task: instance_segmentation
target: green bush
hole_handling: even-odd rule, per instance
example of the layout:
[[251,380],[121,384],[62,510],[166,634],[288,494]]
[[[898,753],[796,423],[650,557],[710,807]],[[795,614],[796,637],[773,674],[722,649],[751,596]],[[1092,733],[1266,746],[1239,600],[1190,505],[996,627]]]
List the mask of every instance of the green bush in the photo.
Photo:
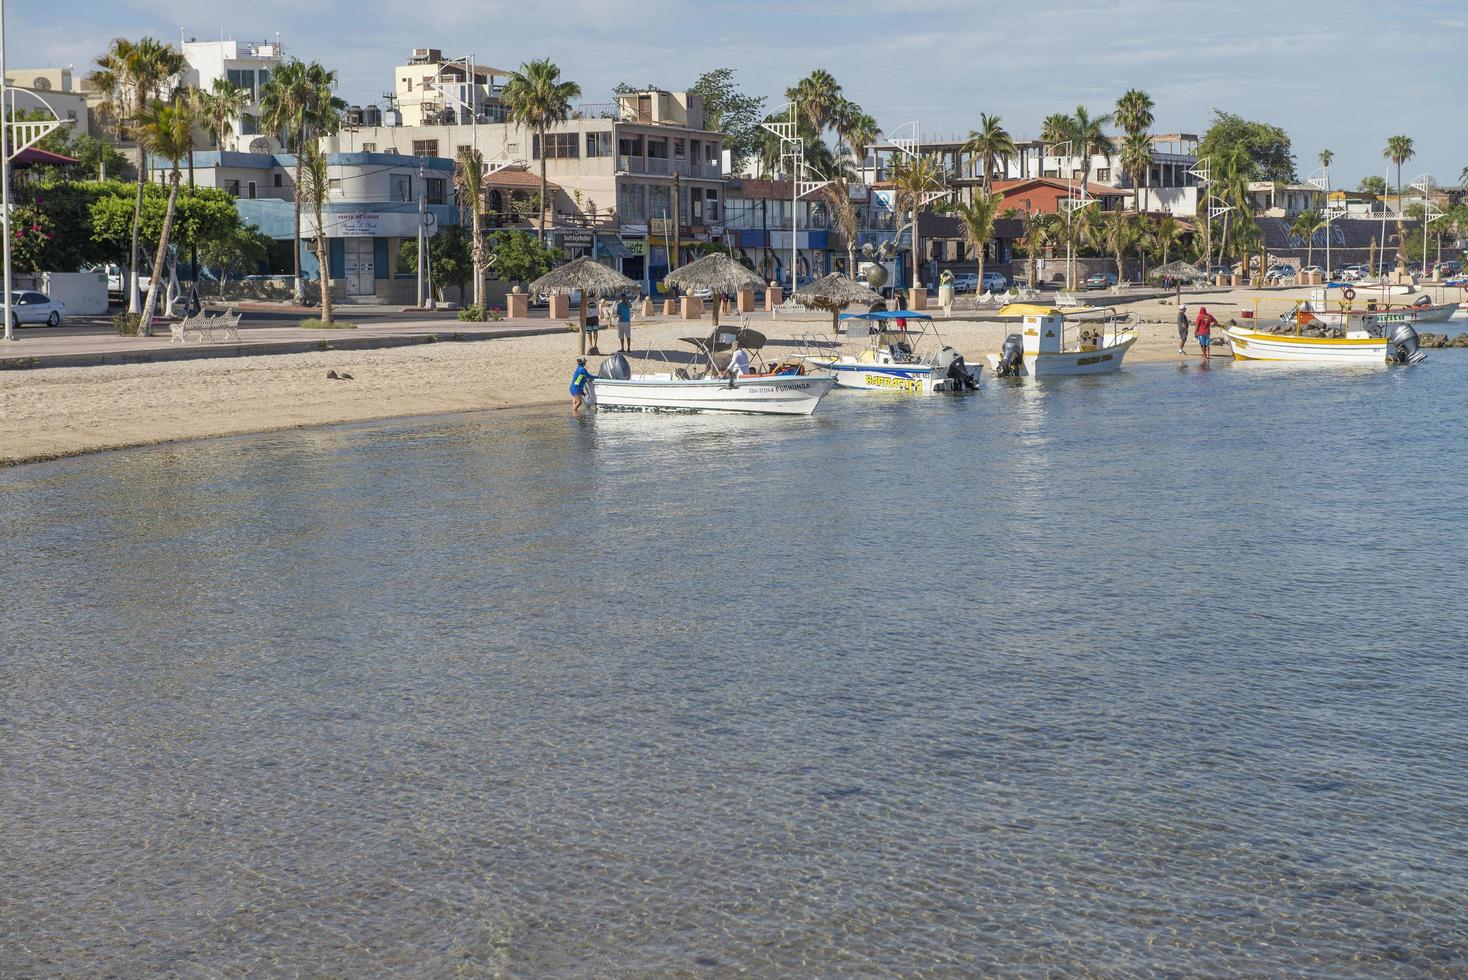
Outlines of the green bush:
[[504,313],[502,309],[495,307],[490,307],[487,311],[487,318],[491,321],[498,322],[504,319]]
[[459,311],[457,315],[458,320],[466,322],[477,322],[484,319],[484,312],[481,307],[476,304],[469,304]]
[[318,318],[302,320],[299,324],[301,329],[327,330],[348,330],[357,328],[357,324],[337,320],[327,323]]
[[116,314],[110,319],[117,335],[122,336],[139,336],[141,329],[141,315],[125,312]]

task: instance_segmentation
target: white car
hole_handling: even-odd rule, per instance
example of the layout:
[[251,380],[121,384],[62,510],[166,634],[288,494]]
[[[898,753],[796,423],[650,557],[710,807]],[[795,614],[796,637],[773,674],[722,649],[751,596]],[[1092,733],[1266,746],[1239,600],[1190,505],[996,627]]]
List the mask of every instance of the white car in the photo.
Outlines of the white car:
[[26,324],[44,324],[50,326],[59,326],[62,320],[63,303],[51,299],[43,293],[26,290],[16,290],[11,293],[12,320],[15,326]]
[[1009,285],[1007,278],[1003,274],[993,271],[986,271],[983,275],[980,287],[984,292],[997,292],[1007,290]]
[[978,273],[961,273],[954,276],[953,285],[955,293],[971,293],[977,291],[979,280]]

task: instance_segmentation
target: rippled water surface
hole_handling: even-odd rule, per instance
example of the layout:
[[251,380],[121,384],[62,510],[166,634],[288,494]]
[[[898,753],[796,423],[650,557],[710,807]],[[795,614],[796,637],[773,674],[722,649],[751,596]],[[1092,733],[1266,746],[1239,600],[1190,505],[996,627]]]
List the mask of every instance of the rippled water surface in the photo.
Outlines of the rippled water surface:
[[918,400],[839,392],[805,420],[501,413],[297,432],[100,455],[0,472],[0,562],[9,574],[0,621],[0,973],[9,974],[869,974],[1442,974],[1468,973],[1468,539],[1462,523],[1468,352],[1436,352],[1423,367],[1364,372],[1139,364],[1121,375]]

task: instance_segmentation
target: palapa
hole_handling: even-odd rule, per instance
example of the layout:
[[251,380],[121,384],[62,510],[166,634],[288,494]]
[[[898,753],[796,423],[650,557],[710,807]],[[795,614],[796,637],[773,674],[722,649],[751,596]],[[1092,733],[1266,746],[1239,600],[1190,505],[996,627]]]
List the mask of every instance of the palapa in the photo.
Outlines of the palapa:
[[530,284],[531,296],[538,293],[570,295],[577,292],[581,294],[579,313],[579,335],[580,353],[586,354],[586,324],[587,302],[589,296],[614,295],[625,291],[636,292],[639,284],[589,257],[581,257],[550,271]]
[[1152,270],[1151,275],[1161,277],[1170,277],[1180,279],[1198,280],[1206,277],[1205,273],[1194,265],[1181,260],[1175,260]]
[[859,304],[869,308],[880,305],[885,308],[885,301],[882,296],[841,273],[831,273],[796,291],[792,297],[793,301],[808,308],[831,311],[834,334],[838,333],[839,314],[852,304]]
[[724,295],[745,288],[762,288],[765,284],[762,278],[724,253],[712,253],[667,274],[665,281],[686,291],[708,289],[712,291],[712,322],[716,327],[719,321],[720,301]]

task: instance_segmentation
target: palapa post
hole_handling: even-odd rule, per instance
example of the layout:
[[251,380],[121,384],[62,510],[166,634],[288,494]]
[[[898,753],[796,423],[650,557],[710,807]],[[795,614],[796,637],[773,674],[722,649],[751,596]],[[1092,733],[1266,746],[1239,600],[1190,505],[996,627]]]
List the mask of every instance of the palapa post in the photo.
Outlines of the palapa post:
[[853,303],[869,307],[880,304],[885,305],[885,298],[841,273],[830,273],[795,292],[792,298],[798,303],[808,308],[831,311],[834,335],[839,334],[839,314]]
[[762,287],[765,283],[760,276],[722,252],[710,254],[671,272],[666,277],[666,282],[682,289],[686,292],[692,292],[708,288],[712,293],[712,323],[717,327],[719,320],[720,300],[723,295],[744,288]]
[[588,298],[593,296],[612,295],[625,291],[637,291],[638,283],[588,257],[582,257],[558,267],[530,284],[531,295],[542,291],[548,294],[571,294],[579,292],[581,296],[579,340],[579,352],[584,355],[586,351],[586,313]]

